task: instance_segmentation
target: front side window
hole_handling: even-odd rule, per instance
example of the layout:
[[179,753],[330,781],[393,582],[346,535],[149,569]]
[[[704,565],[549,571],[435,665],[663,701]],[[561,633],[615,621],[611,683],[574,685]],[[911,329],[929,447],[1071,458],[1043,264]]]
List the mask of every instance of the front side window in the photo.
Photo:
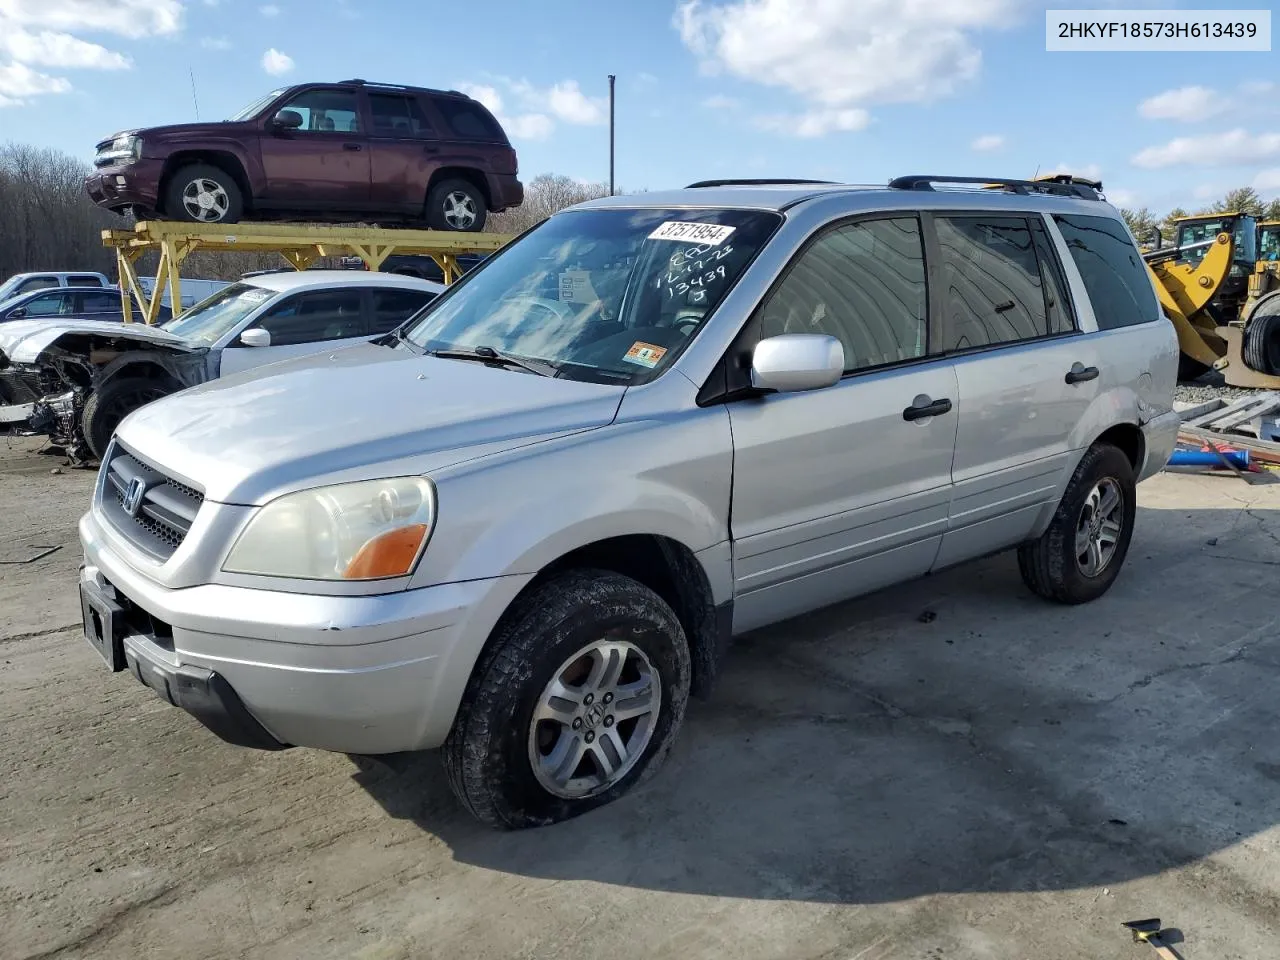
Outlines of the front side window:
[[26,316],[30,317],[66,314],[70,312],[68,308],[69,304],[67,296],[60,294],[48,294],[34,298],[25,304]]
[[925,356],[928,351],[926,272],[919,222],[914,216],[860,221],[838,227],[822,235],[803,252],[760,309],[760,338],[795,333],[827,334],[843,344],[846,372],[886,365]]
[[940,297],[945,316],[947,353],[1043,337],[1047,332],[1046,302],[1030,229],[1025,219],[993,216],[938,217],[935,221],[942,261]]
[[368,96],[372,121],[372,136],[408,139],[420,139],[433,137],[433,131],[416,98],[397,94],[370,93]]
[[267,330],[271,337],[271,346],[292,345],[360,337],[367,333],[362,314],[360,290],[326,290],[295,295],[268,311],[254,326]]
[[28,278],[16,287],[14,293],[24,293],[46,288],[60,286],[56,277],[46,276]]
[[573,211],[553,216],[455,283],[406,330],[408,348],[428,351],[488,349],[550,364],[558,377],[608,383],[637,384],[660,376],[703,327],[742,272],[782,220],[776,213],[703,208],[699,209],[608,209]]
[[359,132],[358,101],[355,93],[345,90],[316,89],[305,92],[286,103],[279,112],[291,111],[303,118],[298,132],[339,132],[354,133]]
[[229,333],[252,313],[277,296],[276,292],[240,281],[223,288],[163,325],[163,330],[203,345],[212,345]]
[[1105,330],[1148,322],[1159,318],[1161,314],[1146,266],[1132,240],[1121,222],[1110,218],[1072,215],[1055,215],[1055,220],[1080,273],[1100,330]]

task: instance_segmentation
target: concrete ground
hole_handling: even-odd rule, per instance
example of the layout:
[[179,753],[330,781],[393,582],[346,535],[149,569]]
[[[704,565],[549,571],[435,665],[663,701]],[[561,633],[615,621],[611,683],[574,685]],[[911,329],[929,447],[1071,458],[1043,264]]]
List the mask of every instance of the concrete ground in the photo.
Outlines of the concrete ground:
[[226,746],[124,674],[110,676],[78,633],[75,523],[87,500],[93,476],[34,453],[34,441],[0,441],[0,559],[17,560],[59,545],[46,559],[0,566],[0,958],[364,958],[779,958],[850,960],[1155,960],[1152,948],[1132,945],[1120,921],[1157,916],[1182,931],[1185,960],[1238,960],[1280,956],[1280,629],[1275,586],[1280,557],[1280,484],[1252,486],[1233,476],[1162,475],[1142,485],[1136,537],[1123,576],[1103,600],[1071,610],[1042,603],[1021,587],[1013,558],[1005,555],[766,630],[739,643],[715,700],[695,705],[669,764],[641,792],[569,824],[517,834],[489,833],[457,810],[431,755],[393,769],[309,750],[264,754]]

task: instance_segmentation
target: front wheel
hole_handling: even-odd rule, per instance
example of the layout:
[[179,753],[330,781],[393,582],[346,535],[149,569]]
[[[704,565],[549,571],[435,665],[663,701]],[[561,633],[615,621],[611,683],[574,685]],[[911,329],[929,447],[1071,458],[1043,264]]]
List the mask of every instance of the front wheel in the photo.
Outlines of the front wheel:
[[81,423],[81,431],[94,457],[101,461],[116,429],[125,416],[142,406],[172,392],[163,385],[151,379],[140,377],[121,377],[117,379],[110,379],[91,394],[83,408]]
[[1136,488],[1133,469],[1127,456],[1115,446],[1098,442],[1086,452],[1071,479],[1047,530],[1036,540],[1018,549],[1019,570],[1026,585],[1040,597],[1066,604],[1077,604],[1095,600],[1108,590],[1120,572],[1130,543],[1136,512]]
[[630,578],[606,571],[582,570],[560,574],[517,603],[500,625],[474,672],[442,754],[450,784],[463,805],[482,822],[501,829],[516,829],[560,822],[617,799],[657,770],[672,746],[687,705],[691,670],[687,640],[675,613],[657,594]]
[[181,221],[207,223],[238,223],[243,211],[243,197],[235,179],[223,169],[207,164],[191,164],[177,170],[170,179],[165,192],[165,211],[170,218]]
[[425,216],[428,225],[431,229],[451,231],[477,232],[482,230],[486,221],[487,207],[481,191],[468,181],[457,179],[443,181],[432,188],[427,198]]

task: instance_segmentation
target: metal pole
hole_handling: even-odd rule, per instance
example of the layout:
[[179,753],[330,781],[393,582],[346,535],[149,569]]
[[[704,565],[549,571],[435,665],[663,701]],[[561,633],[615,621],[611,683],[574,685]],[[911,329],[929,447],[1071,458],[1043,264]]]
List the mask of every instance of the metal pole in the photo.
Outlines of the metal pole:
[[614,120],[615,112],[614,108],[615,98],[614,94],[615,86],[615,75],[608,75],[609,85],[609,188],[610,196],[615,195],[614,172],[615,148],[614,150]]

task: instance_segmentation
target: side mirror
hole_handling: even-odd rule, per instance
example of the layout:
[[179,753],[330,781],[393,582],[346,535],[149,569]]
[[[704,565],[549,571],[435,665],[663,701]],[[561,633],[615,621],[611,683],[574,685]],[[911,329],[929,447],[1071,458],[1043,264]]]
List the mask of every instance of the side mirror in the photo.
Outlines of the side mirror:
[[303,123],[303,118],[300,113],[295,111],[286,109],[279,112],[275,115],[272,122],[275,127],[279,129],[297,129],[302,127]]
[[27,309],[24,307],[20,307],[15,309],[8,314],[8,319],[19,319],[27,316]]
[[753,353],[751,375],[752,387],[780,392],[797,392],[823,388],[833,385],[841,379],[845,363],[844,350],[840,341],[829,335],[807,334],[784,334],[760,340]]
[[250,347],[267,347],[271,345],[271,337],[268,330],[261,328],[252,328],[242,332],[239,339],[242,345]]

